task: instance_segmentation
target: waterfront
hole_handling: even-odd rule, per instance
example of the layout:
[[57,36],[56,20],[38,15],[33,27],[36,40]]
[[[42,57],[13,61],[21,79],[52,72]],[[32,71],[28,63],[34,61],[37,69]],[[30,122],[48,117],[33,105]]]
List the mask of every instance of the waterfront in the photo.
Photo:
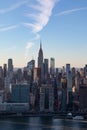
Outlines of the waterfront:
[[10,118],[6,117],[8,118],[3,117],[5,118],[0,118],[0,130],[87,130],[87,121],[85,120],[80,121],[76,120],[62,119],[60,119],[52,117],[12,117]]

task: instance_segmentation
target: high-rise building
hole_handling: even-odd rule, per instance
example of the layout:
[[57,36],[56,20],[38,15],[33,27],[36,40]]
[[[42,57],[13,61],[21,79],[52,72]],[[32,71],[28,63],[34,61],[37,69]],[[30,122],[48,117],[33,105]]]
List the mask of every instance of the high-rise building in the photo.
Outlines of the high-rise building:
[[4,99],[4,91],[2,90],[0,90],[0,104],[3,103]]
[[66,111],[67,103],[67,80],[64,76],[62,79],[61,77],[61,81],[62,91],[62,98],[61,107],[61,111]]
[[72,86],[75,86],[75,80],[76,70],[73,66],[72,71]]
[[8,59],[8,72],[13,71],[13,63],[12,59]]
[[63,65],[62,70],[62,76],[66,75],[65,74],[65,67]]
[[79,90],[80,78],[80,73],[78,72],[76,72],[75,79],[75,88],[77,92]]
[[57,77],[59,73],[59,69],[57,67],[55,71],[56,75]]
[[4,83],[3,76],[3,70],[1,65],[0,67],[0,89],[1,91],[4,87]]
[[30,89],[30,85],[28,84],[13,84],[11,87],[11,91],[10,89],[11,93],[11,102],[14,103],[29,103],[29,99]]
[[17,82],[21,82],[23,80],[23,76],[22,69],[19,68],[17,71]]
[[28,72],[27,67],[24,67],[23,70],[23,79],[26,81],[28,81]]
[[0,67],[0,79],[2,79],[3,75],[3,70],[1,65]]
[[38,55],[38,68],[42,69],[41,70],[41,80],[43,80],[43,55],[42,44],[40,42],[40,47]]
[[86,100],[87,94],[87,86],[85,85],[80,85],[79,88],[79,109],[82,111],[87,111],[87,98]]
[[7,75],[7,64],[4,64],[3,67],[3,73],[4,79]]
[[73,88],[72,81],[72,75],[71,71],[69,71],[67,77],[67,89],[68,93],[67,91],[68,96],[67,100],[68,98],[68,109],[71,110],[72,108],[73,103],[72,92],[72,86]]
[[76,70],[73,66],[72,71],[72,77],[75,77],[76,71]]
[[44,59],[44,78],[47,79],[48,73],[48,59]]
[[35,60],[32,60],[27,63],[28,74],[30,78],[31,82],[33,82],[34,78],[34,72],[35,64]]
[[70,70],[70,64],[66,64],[66,75],[68,75],[68,73]]
[[37,82],[38,84],[38,82],[41,78],[41,69],[39,68],[34,68],[34,82]]
[[51,86],[44,85],[40,87],[40,111],[50,112],[49,111],[51,112],[54,111],[54,88]]
[[32,60],[27,63],[27,67],[30,71],[31,70],[35,68],[35,60]]
[[87,63],[84,68],[85,75],[87,78]]
[[50,58],[50,74],[53,75],[55,74],[55,59],[54,58]]
[[10,80],[8,76],[6,78],[5,76],[4,85],[5,91],[9,91],[10,85]]
[[67,81],[67,89],[68,91],[72,91],[72,75],[71,71],[68,72]]
[[12,59],[8,59],[8,75],[10,78],[11,79],[12,79],[13,71],[13,63]]
[[85,75],[84,70],[82,67],[80,70],[80,77],[83,77],[83,79]]

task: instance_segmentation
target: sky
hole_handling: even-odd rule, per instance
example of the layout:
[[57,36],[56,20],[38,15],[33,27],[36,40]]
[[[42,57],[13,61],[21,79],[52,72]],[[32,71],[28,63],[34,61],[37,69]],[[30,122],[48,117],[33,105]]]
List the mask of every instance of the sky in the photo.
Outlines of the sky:
[[55,66],[57,67],[61,67],[66,65],[66,63],[70,63],[72,67],[84,67],[87,62],[87,0],[7,0],[0,0],[0,66],[3,66],[4,63],[7,63],[8,59],[11,58],[13,59],[13,63],[15,67],[22,67],[26,66],[29,61],[33,59],[37,60],[36,61],[36,65],[37,67],[38,50],[39,52],[40,45],[40,41],[42,42],[42,46],[44,58],[48,58],[50,60],[51,57],[55,58]]

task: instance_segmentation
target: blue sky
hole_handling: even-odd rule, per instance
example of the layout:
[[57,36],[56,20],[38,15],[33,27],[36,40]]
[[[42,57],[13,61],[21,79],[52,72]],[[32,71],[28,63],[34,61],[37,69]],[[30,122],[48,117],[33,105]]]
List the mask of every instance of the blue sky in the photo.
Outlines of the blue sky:
[[[13,63],[15,67],[21,67],[26,66],[27,62],[31,60],[33,57],[37,62],[37,60],[40,41],[41,38],[44,57],[50,59],[50,57],[55,57],[56,67],[60,67],[65,66],[66,63],[70,63],[73,68],[73,66],[78,67],[84,67],[85,64],[87,64],[87,0],[7,0],[1,0],[0,3],[0,63],[1,67],[4,63],[6,63],[9,58],[13,58]],[[36,65],[37,67],[37,63],[36,61]]]

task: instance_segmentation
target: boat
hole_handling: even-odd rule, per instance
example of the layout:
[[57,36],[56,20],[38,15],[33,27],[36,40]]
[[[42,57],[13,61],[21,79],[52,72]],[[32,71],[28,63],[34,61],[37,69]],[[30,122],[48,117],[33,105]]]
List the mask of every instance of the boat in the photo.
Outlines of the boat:
[[79,115],[72,118],[75,120],[84,120],[84,117]]
[[66,117],[68,119],[72,119],[73,118],[72,113],[68,113]]

